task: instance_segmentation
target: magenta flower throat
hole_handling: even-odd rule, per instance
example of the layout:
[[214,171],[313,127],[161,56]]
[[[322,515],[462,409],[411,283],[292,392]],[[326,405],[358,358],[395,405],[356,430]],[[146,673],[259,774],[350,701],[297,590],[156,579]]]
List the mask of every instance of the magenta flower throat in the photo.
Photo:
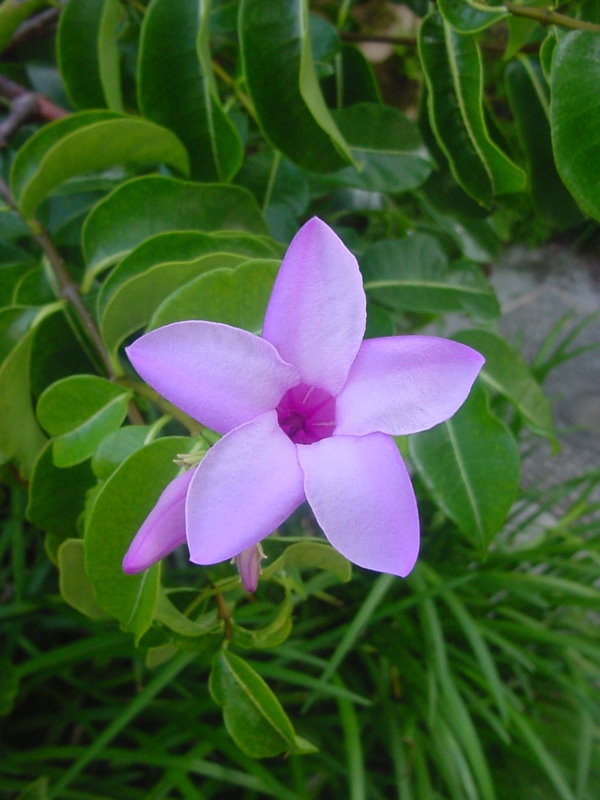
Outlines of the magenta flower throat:
[[128,357],[142,378],[174,405],[222,436],[196,468],[178,476],[165,489],[129,547],[122,565],[127,573],[139,572],[187,541],[191,562],[208,565],[236,557],[252,577],[244,582],[254,587],[260,560],[257,544],[284,522],[301,503],[307,500],[327,540],[353,563],[369,569],[404,576],[413,568],[419,549],[419,521],[415,497],[405,464],[392,437],[427,430],[452,416],[463,403],[484,362],[481,355],[465,345],[442,338],[417,335],[363,339],[366,321],[366,300],[357,261],[330,227],[315,217],[299,230],[286,252],[271,294],[261,336],[223,324],[196,320],[174,323],[145,334],[127,348]]

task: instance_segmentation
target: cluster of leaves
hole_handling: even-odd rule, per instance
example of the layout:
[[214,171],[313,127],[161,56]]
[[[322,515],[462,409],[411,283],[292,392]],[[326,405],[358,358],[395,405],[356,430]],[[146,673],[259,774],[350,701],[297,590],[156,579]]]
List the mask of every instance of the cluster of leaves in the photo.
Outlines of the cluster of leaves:
[[[374,71],[359,48],[345,40],[357,22],[349,2],[325,4],[312,14],[306,0],[150,0],[70,0],[63,5],[52,47],[29,42],[10,48],[3,71],[51,98],[54,121],[19,126],[4,152],[0,260],[0,453],[6,524],[0,546],[11,596],[3,614],[9,635],[1,689],[14,740],[4,766],[8,788],[27,797],[218,797],[232,789],[280,797],[433,798],[556,797],[589,800],[598,768],[593,739],[600,708],[590,689],[600,664],[590,613],[600,597],[591,585],[599,556],[597,531],[578,520],[589,508],[586,494],[598,476],[590,476],[563,523],[537,529],[545,505],[519,495],[520,439],[524,430],[555,440],[550,407],[533,371],[497,331],[500,308],[484,269],[514,231],[535,230],[537,235],[595,226],[600,214],[600,160],[592,154],[599,126],[596,8],[574,5],[570,33],[540,8],[446,0],[430,10],[415,2],[420,106],[401,109],[383,102]],[[415,332],[458,312],[462,324],[453,337],[483,352],[487,363],[467,403],[451,421],[399,444],[413,467],[421,504],[424,541],[422,563],[408,580],[350,574],[349,564],[323,542],[303,509],[265,547],[268,557],[256,598],[245,597],[233,567],[190,568],[181,553],[138,576],[124,576],[120,563],[131,538],[179,466],[172,461],[182,453],[200,455],[216,438],[165,402],[134,376],[122,347],[141,331],[179,320],[207,318],[258,332],[282,252],[300,223],[313,212],[326,219],[358,254],[369,303],[368,336]],[[0,42],[40,3],[23,3],[18,19],[6,0],[0,6]],[[507,30],[504,62],[484,66],[481,52]],[[101,784],[90,762],[109,758],[120,775]],[[280,762],[270,770],[250,759],[289,753],[293,783]],[[337,724],[343,733],[336,742],[326,732]],[[201,796],[189,776],[204,776]]]

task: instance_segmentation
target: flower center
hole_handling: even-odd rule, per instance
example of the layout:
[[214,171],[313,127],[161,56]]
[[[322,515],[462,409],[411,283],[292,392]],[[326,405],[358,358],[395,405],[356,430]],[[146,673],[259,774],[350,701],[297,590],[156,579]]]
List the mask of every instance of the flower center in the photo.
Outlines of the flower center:
[[325,391],[316,387],[301,383],[286,392],[281,399],[277,407],[278,421],[281,428],[294,443],[303,444],[310,444],[331,436],[335,427],[335,398]]

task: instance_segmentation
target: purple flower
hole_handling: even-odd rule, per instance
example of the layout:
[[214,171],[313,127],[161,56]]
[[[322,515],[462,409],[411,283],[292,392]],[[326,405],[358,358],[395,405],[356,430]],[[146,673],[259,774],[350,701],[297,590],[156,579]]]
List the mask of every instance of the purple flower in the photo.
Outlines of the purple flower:
[[242,555],[284,522],[305,499],[330,543],[354,564],[370,569],[406,577],[416,562],[419,544],[418,510],[410,479],[393,437],[423,431],[449,418],[462,405],[485,359],[466,345],[435,337],[412,335],[364,340],[366,301],[357,261],[327,224],[314,217],[296,234],[284,258],[266,312],[262,337],[227,325],[204,321],[188,321],[170,324],[140,337],[126,351],[141,378],[190,416],[223,435],[194,470],[177,477],[167,487],[130,546],[122,566],[127,573],[138,573],[187,540],[191,562],[208,565]]

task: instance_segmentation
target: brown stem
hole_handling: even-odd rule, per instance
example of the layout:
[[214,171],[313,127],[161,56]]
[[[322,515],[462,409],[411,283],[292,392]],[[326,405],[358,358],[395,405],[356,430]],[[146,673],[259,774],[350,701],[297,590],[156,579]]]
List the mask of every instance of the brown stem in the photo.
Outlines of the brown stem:
[[61,7],[54,7],[46,10],[32,17],[21,24],[8,42],[2,53],[3,57],[10,56],[13,51],[21,45],[32,39],[43,37],[49,31],[51,31],[61,12]]
[[20,95],[12,101],[9,113],[0,124],[0,148],[5,147],[12,136],[25,121],[36,114],[38,102],[35,93],[31,92]]
[[[410,47],[417,47],[418,41],[416,36],[396,36],[373,34],[367,34],[347,32],[341,32],[340,37],[343,41],[354,42],[370,42],[397,45],[402,45]],[[503,53],[507,47],[505,42],[492,40],[488,41],[483,40],[478,43],[481,50],[493,53]],[[539,48],[539,44],[535,43],[527,43],[520,47],[520,52],[538,52]]]
[[50,121],[59,119],[70,114],[67,110],[58,106],[41,94],[32,92],[22,85],[18,84],[2,75],[0,75],[0,94],[10,100],[15,100],[24,95],[33,94],[36,99],[36,103],[35,114],[45,120]]
[[217,605],[218,612],[217,616],[224,621],[224,638],[230,642],[233,637],[232,614],[222,594],[219,592],[215,594],[215,598]]
[[[113,380],[117,377],[112,361],[93,318],[88,309],[80,293],[78,285],[72,279],[61,256],[51,240],[48,234],[36,220],[25,220],[32,235],[44,252],[51,270],[59,286],[58,296],[66,301],[73,308],[86,332],[93,343],[102,362],[109,378]],[[9,206],[18,213],[19,210],[6,183],[0,178],[0,193],[4,198]],[[134,424],[145,424],[144,420],[136,406],[130,402],[129,409],[129,419]]]

